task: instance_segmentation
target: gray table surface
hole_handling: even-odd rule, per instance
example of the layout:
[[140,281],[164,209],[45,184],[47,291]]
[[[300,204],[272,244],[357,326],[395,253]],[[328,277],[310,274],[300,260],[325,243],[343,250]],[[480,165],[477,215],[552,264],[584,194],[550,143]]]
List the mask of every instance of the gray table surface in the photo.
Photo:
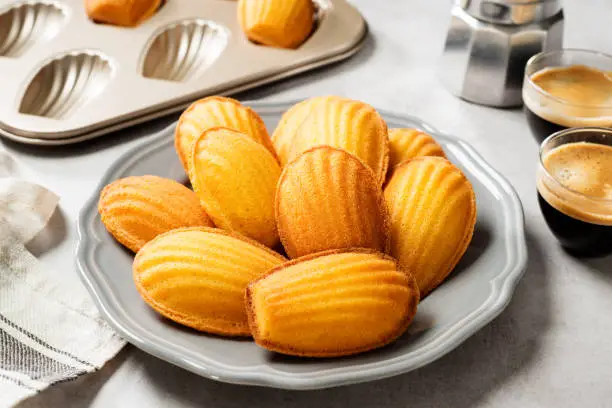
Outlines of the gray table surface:
[[[228,385],[210,381],[168,364],[128,346],[101,371],[52,388],[23,403],[20,407],[275,407],[328,407],[345,406],[382,407],[612,407],[612,273],[612,257],[587,261],[570,258],[557,245],[538,211],[534,179],[538,151],[520,110],[497,110],[465,103],[446,93],[435,76],[435,67],[444,40],[450,1],[414,0],[354,1],[370,23],[371,35],[363,52],[348,62],[240,96],[241,99],[290,100],[325,94],[339,94],[366,101],[377,107],[416,115],[445,131],[455,134],[472,143],[516,187],[524,206],[530,259],[528,269],[509,306],[502,315],[444,358],[418,371],[377,382],[314,392],[293,392]],[[57,276],[80,288],[73,262],[76,235],[74,219],[107,167],[125,150],[146,140],[148,134],[162,128],[177,117],[171,117],[94,142],[68,148],[32,148],[4,141],[5,147],[31,169],[36,180],[61,195],[61,210],[52,218],[52,227],[29,246]],[[612,54],[611,0],[566,0],[566,46],[598,49]]]

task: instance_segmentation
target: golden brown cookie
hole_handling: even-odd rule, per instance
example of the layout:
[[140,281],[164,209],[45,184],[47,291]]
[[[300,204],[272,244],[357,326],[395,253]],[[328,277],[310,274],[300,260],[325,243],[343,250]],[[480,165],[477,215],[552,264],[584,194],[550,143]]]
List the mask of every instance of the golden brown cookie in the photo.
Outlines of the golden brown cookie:
[[177,228],[195,226],[213,226],[212,222],[201,206],[198,198],[194,192],[176,181],[155,176],[148,175],[129,177],[117,180],[106,186],[101,193],[98,208],[103,223],[109,232],[121,243],[136,253],[146,243],[160,234]]
[[248,321],[255,341],[261,347],[284,354],[311,357],[329,357],[355,354],[384,346],[403,334],[415,316],[419,299],[419,290],[411,274],[401,269],[393,258],[371,250],[353,249],[346,251],[329,251],[300,258],[278,266],[262,277],[249,284],[246,293]]
[[326,145],[343,149],[358,157],[372,169],[381,186],[385,178],[389,159],[389,152],[387,126],[381,116],[370,106],[362,102],[339,97],[335,97],[314,107],[311,113],[301,125],[293,142],[289,157],[289,161],[293,160],[301,153],[315,146]]
[[288,255],[292,258],[326,250],[356,247],[370,248],[383,252],[389,251],[389,218],[386,210],[382,192],[375,174],[360,160],[346,151],[328,146],[318,146],[303,153],[285,167],[278,183],[276,194],[276,220],[281,240]]
[[200,199],[203,206],[217,227],[240,233],[271,247],[278,243],[279,238],[275,222],[274,205],[276,186],[281,172],[280,167],[274,156],[262,145],[243,133],[224,128],[212,128],[205,131],[194,143],[190,161],[189,173],[194,190]]
[[298,130],[308,115],[312,112],[313,108],[319,104],[335,98],[334,96],[324,96],[322,97],[314,97],[303,101],[293,106],[284,113],[272,136],[272,140],[281,166],[285,166],[288,162],[290,152],[294,138]]
[[314,3],[310,0],[238,0],[238,19],[243,31],[251,41],[265,45],[283,48],[296,48],[304,42],[313,30],[315,14]]
[[476,201],[472,185],[462,172],[446,159],[437,157],[419,157],[399,165],[395,170],[384,192],[386,202],[391,219],[391,255],[398,259],[402,267],[412,272],[417,281],[422,297],[426,296],[448,276],[465,252],[471,240],[476,220]]
[[418,157],[427,156],[446,157],[442,147],[428,134],[422,131],[415,129],[403,128],[389,129],[390,156],[389,167],[390,171],[403,162]]
[[191,104],[183,113],[179,119],[175,133],[175,147],[184,168],[188,172],[188,160],[195,141],[205,130],[214,127],[224,127],[244,133],[265,147],[276,157],[273,146],[263,120],[251,109],[242,105],[234,99],[218,96],[214,96],[199,100]]
[[212,228],[188,228],[175,230],[159,236],[147,244],[138,252],[133,265],[133,275],[136,287],[145,301],[160,314],[176,322],[201,331],[228,336],[250,336],[250,331],[247,322],[244,299],[245,288],[250,282],[285,260],[282,256],[257,243],[239,235]]
[[105,23],[113,25],[131,27],[139,24],[153,15],[161,5],[161,0],[85,0],[85,7],[88,17],[95,22]]

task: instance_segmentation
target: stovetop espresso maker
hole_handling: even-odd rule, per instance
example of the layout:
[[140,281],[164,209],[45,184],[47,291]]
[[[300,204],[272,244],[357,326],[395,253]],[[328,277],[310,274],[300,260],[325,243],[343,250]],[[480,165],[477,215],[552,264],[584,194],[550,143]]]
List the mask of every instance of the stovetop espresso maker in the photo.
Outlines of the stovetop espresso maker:
[[510,107],[522,105],[521,92],[525,64],[531,56],[543,51],[558,49],[562,47],[564,17],[560,0],[455,0],[452,9],[451,23],[448,32],[443,55],[440,62],[439,73],[441,80],[452,93],[470,102],[497,107]]

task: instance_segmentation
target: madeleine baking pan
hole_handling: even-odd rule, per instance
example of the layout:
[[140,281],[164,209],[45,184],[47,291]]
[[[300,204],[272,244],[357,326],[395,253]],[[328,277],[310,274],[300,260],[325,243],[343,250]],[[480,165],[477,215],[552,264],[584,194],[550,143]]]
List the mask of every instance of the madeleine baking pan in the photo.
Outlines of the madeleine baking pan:
[[229,94],[245,90],[347,58],[359,50],[367,30],[365,21],[356,9],[344,0],[317,0],[317,25],[309,39],[296,50],[274,48],[254,44],[244,36],[237,20],[236,1],[222,0],[170,0],[151,18],[136,28],[126,28],[94,23],[86,16],[82,0],[16,2],[12,0],[0,0],[0,116],[0,134],[19,142],[43,145],[57,145],[79,142],[183,109],[194,100],[210,94]]

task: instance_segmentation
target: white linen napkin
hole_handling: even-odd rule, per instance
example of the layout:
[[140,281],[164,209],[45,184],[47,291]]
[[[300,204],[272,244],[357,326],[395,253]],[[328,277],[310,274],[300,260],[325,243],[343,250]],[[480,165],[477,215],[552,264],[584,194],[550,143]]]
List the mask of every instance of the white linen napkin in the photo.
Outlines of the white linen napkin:
[[43,229],[56,209],[59,199],[55,194],[38,185],[23,180],[19,175],[18,168],[7,153],[0,148],[0,407],[9,407],[57,382],[64,381],[98,369],[121,349],[124,343],[99,316],[90,299],[84,294],[74,292],[53,279],[43,266],[24,246]]

